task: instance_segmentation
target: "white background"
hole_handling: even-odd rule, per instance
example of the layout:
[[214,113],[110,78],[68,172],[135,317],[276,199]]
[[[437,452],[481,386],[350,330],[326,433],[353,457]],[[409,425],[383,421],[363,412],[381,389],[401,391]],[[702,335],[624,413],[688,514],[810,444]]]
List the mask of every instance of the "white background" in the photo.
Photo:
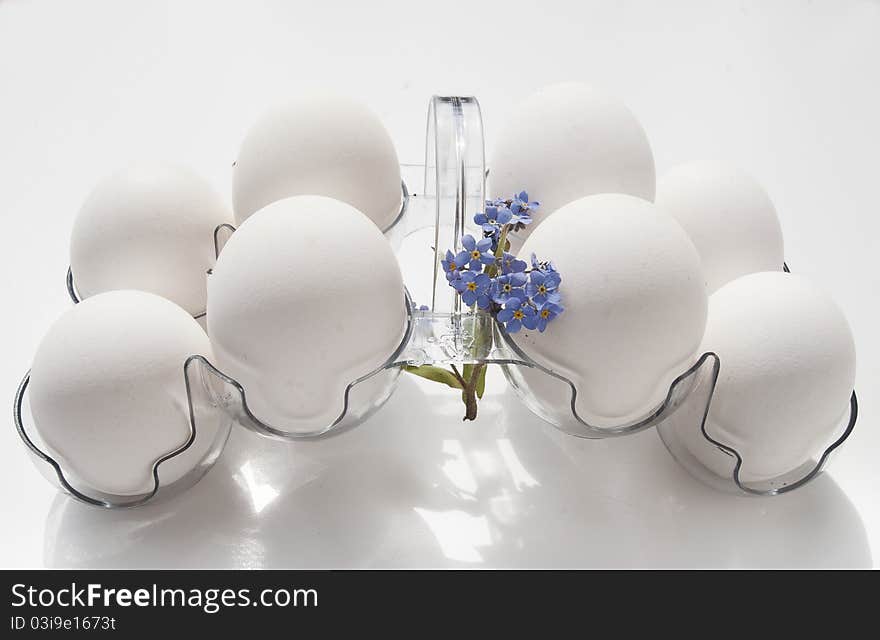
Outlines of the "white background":
[[381,413],[350,434],[312,445],[279,445],[236,433],[221,463],[195,488],[174,502],[118,514],[88,509],[57,495],[28,461],[9,421],[0,435],[0,566],[814,566],[865,566],[880,556],[878,388],[880,376],[877,246],[880,149],[880,3],[874,2],[439,2],[39,2],[0,0],[0,191],[3,328],[0,386],[9,400],[48,324],[68,306],[63,280],[70,223],[95,180],[121,164],[152,157],[191,164],[228,196],[231,163],[246,126],[268,103],[311,87],[326,86],[357,96],[381,114],[405,162],[421,161],[426,102],[433,93],[479,96],[489,140],[520,97],[549,82],[580,79],[620,95],[640,118],[651,140],[659,172],[689,159],[716,158],[746,167],[768,187],[782,218],[788,263],[829,290],[848,314],[857,340],[862,414],[857,430],[823,477],[802,490],[776,500],[737,498],[705,490],[674,464],[653,433],[596,443],[562,436],[527,413],[497,379],[476,423],[460,424],[460,406],[441,390],[407,379]]

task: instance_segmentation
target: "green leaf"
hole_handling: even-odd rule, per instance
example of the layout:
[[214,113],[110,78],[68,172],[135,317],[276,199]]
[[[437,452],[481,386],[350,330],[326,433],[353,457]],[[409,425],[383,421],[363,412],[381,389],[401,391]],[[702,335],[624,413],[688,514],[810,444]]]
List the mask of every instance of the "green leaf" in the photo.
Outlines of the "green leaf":
[[[469,384],[471,378],[472,372],[474,365],[470,364],[464,364],[461,371],[463,379]],[[466,404],[467,402],[466,391],[462,388],[462,401]]]
[[477,378],[475,389],[477,398],[481,399],[484,393],[485,389],[486,372],[488,367],[485,365],[464,364],[463,367],[462,375],[466,382],[470,385],[475,369],[478,369]]
[[444,384],[455,389],[462,389],[462,385],[451,371],[439,367],[428,365],[423,365],[418,367],[412,366],[407,366],[403,369],[409,373],[437,382]]
[[486,374],[488,369],[488,365],[483,365],[479,371],[476,386],[476,392],[477,398],[482,399],[485,390]]

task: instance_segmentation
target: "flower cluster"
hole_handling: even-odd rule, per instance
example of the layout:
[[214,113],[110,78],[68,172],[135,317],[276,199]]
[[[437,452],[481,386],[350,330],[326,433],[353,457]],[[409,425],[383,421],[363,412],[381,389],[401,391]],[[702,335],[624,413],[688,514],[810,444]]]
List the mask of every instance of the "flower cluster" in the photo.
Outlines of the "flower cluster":
[[508,252],[510,246],[506,235],[511,231],[521,230],[533,221],[531,215],[538,207],[540,203],[531,201],[525,191],[510,199],[487,200],[485,210],[475,215],[474,220],[482,229],[484,237],[478,240],[469,234],[462,237],[462,250],[457,253],[448,250],[442,263],[448,282],[459,294],[464,304],[491,312],[510,334],[517,332],[523,327],[544,332],[548,323],[564,311],[558,289],[562,279],[551,262],[539,262],[533,253],[530,265]]
[[539,206],[539,202],[530,202],[527,192],[523,191],[510,199],[497,198],[486,202],[485,211],[475,215],[474,221],[481,226],[485,237],[493,240],[493,248],[499,242],[501,232],[505,225],[509,225],[513,231],[520,231],[533,221],[531,215]]

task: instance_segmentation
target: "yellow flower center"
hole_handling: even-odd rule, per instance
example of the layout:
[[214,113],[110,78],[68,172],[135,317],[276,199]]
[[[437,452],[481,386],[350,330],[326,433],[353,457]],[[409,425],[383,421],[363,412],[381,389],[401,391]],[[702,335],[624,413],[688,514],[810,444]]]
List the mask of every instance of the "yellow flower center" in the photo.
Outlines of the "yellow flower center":
[[539,285],[538,290],[539,294],[544,294],[548,291],[547,290],[545,285]]
[[503,287],[503,291],[507,293],[509,293],[512,289],[511,285],[509,284],[505,284]]
[[476,260],[480,259],[481,255],[480,251],[475,249],[471,253],[471,257]]
[[473,291],[475,291],[477,287],[475,283],[476,282],[468,282],[467,285],[468,290]]
[[550,314],[549,310],[545,309],[541,311],[541,317],[545,319],[548,318]]
[[521,310],[517,310],[513,313],[513,317],[518,320],[522,320],[524,318],[524,314]]

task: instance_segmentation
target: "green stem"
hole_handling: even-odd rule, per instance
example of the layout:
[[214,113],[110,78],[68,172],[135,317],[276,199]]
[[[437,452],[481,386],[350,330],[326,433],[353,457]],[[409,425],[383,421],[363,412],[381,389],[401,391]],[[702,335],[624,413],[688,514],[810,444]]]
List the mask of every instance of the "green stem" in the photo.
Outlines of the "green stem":
[[470,367],[470,376],[466,382],[462,391],[462,396],[466,409],[465,415],[463,421],[475,420],[477,416],[478,402],[478,397],[482,396],[481,381],[485,381],[485,364],[481,364]]
[[[462,397],[466,410],[463,420],[475,420],[477,413],[478,399],[482,397],[485,386],[486,364],[480,364],[466,366],[467,380],[463,382]],[[496,260],[503,257],[510,225],[506,224],[502,226],[497,245],[494,254]],[[494,263],[484,268],[484,272],[491,277],[495,277],[498,272],[498,265]],[[453,372],[459,376],[457,369],[453,366]],[[479,336],[475,336],[479,345]]]
[[[509,223],[502,227],[497,246],[494,255],[496,259],[502,258],[507,241],[507,237],[510,227]],[[490,277],[494,277],[498,274],[497,264],[487,265],[485,271]]]
[[[485,387],[487,368],[485,363],[473,365],[465,365],[463,374],[455,364],[450,365],[451,371],[436,366],[406,367],[405,371],[452,387],[461,389],[462,399],[465,405],[465,414],[463,420],[475,420],[477,416],[478,400],[482,398]],[[502,226],[497,246],[494,253],[496,260],[503,257],[507,241],[510,224]],[[495,277],[498,273],[498,268],[495,263],[484,267],[484,272],[491,277]]]

